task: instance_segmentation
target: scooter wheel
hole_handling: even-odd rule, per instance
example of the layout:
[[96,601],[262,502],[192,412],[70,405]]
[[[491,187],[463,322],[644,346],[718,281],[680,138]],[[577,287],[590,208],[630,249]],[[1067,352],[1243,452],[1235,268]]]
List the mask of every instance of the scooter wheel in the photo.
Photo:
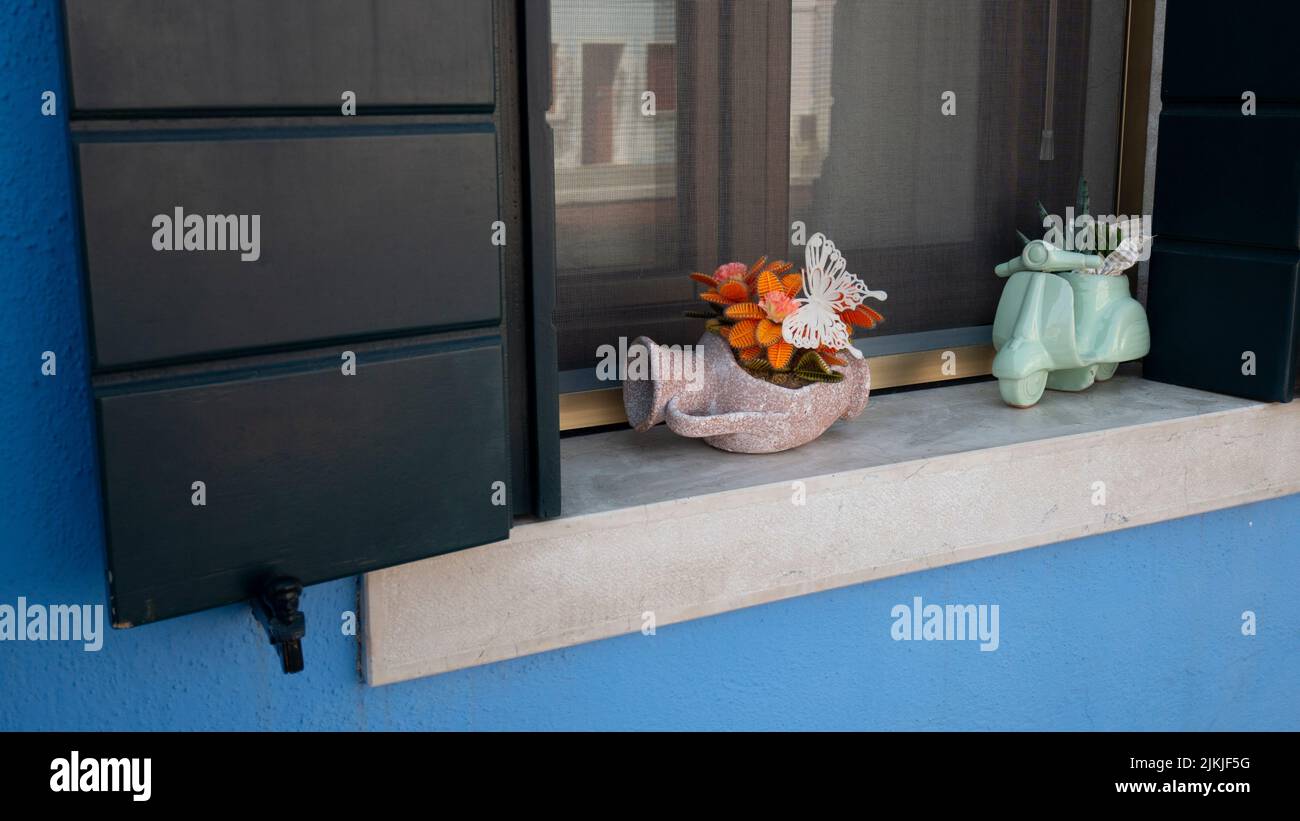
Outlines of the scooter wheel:
[[1116,371],[1119,363],[1102,363],[1097,366],[1095,379],[1098,381],[1104,381],[1110,379]]
[[1001,395],[1005,403],[1013,407],[1022,408],[1029,408],[1036,404],[1042,396],[1046,385],[1048,374],[1048,370],[1040,370],[1020,379],[1010,379],[1004,378],[999,380],[999,387]]

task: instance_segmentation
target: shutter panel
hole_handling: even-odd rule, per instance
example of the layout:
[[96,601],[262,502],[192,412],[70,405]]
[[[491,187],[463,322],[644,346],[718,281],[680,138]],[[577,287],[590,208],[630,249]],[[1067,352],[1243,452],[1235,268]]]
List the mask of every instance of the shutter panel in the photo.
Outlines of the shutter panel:
[[415,106],[491,106],[493,102],[493,4],[458,0],[109,0],[66,0],[70,71],[76,109],[83,112],[177,112],[224,109],[338,110],[343,90],[356,92],[359,107],[392,109]]
[[[1224,16],[1221,5],[1205,2],[1169,3],[1166,25],[1154,213],[1155,250],[1150,262],[1147,306],[1152,330],[1152,352],[1144,361],[1144,375],[1151,379],[1263,400],[1290,401],[1295,391],[1300,330],[1300,73],[1294,65],[1293,33],[1300,25],[1300,8],[1293,4],[1243,3]],[[1243,114],[1243,93],[1255,93],[1256,114]]]
[[[505,538],[510,526],[509,508],[491,504],[492,482],[509,478],[500,338],[487,337],[469,343],[432,343],[420,349],[359,350],[356,376],[343,377],[336,357],[277,361],[269,367],[226,374],[207,371],[186,380],[97,391],[114,625],[127,627],[252,596],[268,576],[289,575],[310,584]],[[203,481],[203,506],[191,504],[195,481]]]
[[[501,322],[499,276],[466,279],[466,271],[497,271],[499,250],[488,241],[490,224],[499,216],[496,180],[497,144],[493,133],[471,125],[453,132],[431,126],[427,132],[396,135],[344,133],[328,127],[247,137],[214,130],[197,139],[99,139],[80,143],[78,152],[97,365],[108,367],[203,358],[235,352],[357,336],[387,336]],[[240,208],[258,213],[262,255],[252,263],[233,253],[157,252],[139,230],[161,211],[174,219],[171,203],[187,214],[224,214]]]

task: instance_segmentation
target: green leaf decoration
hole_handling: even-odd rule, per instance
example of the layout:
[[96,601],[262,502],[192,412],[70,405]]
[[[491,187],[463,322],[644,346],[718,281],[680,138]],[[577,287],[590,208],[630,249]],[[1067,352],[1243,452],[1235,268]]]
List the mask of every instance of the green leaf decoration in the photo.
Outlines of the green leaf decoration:
[[1030,241],[1028,237],[1024,234],[1021,231],[1017,230],[1016,234],[1022,245],[1027,246]]
[[1036,205],[1040,216],[1040,222],[1047,219],[1050,215],[1047,210],[1040,201],[1036,201]]
[[841,381],[845,376],[841,373],[836,372],[824,373],[819,371],[803,370],[795,369],[794,375],[801,379],[811,382],[834,383]]
[[771,365],[765,358],[757,357],[749,360],[739,360],[742,367],[749,371],[756,373],[766,373],[771,371]]
[[822,376],[830,375],[834,373],[829,366],[817,351],[809,350],[800,356],[793,369],[796,374],[803,378],[803,372],[817,373]]
[[721,322],[715,318],[716,319],[709,319],[705,324],[705,331],[721,335],[726,326]]
[[1090,214],[1090,199],[1087,182],[1085,178],[1080,178],[1076,207],[1076,215],[1081,215]]

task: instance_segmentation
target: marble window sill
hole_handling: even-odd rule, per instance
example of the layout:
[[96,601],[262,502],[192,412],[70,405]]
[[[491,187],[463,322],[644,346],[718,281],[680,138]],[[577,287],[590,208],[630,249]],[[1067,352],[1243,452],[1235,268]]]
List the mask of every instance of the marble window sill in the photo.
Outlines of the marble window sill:
[[[517,525],[508,540],[369,574],[364,578],[363,652],[367,682],[382,685],[638,631],[651,611],[657,627],[752,605],[1292,493],[1300,490],[1300,404],[1268,405],[1157,383],[1122,374],[1081,394],[1048,393],[1036,408],[1020,411],[1002,405],[994,381],[875,397],[858,420],[838,423],[816,442],[786,453],[754,456],[724,453],[658,428],[642,435],[623,430],[563,440],[563,518]],[[1104,504],[1097,504],[1099,483],[1104,483]]]

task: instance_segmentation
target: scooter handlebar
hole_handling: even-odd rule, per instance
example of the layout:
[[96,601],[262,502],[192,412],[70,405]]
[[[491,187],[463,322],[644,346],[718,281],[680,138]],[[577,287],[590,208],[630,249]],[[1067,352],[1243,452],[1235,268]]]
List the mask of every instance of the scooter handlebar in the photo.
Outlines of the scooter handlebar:
[[1020,256],[996,266],[995,273],[1001,278],[1022,271],[1057,272],[1100,268],[1104,261],[1102,256],[1062,250],[1055,247],[1043,240],[1034,240],[1027,244]]

